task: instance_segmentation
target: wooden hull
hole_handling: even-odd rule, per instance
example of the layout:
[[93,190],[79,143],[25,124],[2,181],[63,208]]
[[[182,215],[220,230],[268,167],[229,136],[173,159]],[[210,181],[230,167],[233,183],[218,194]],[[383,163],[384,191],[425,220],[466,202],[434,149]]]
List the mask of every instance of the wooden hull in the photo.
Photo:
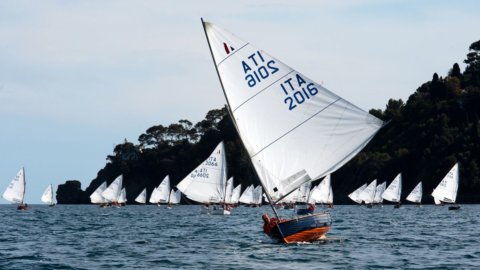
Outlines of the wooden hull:
[[277,225],[273,227],[268,235],[272,238],[284,243],[311,242],[319,240],[323,238],[330,228],[332,223],[330,215],[327,211],[324,213],[319,213],[300,217],[288,220],[281,221]]

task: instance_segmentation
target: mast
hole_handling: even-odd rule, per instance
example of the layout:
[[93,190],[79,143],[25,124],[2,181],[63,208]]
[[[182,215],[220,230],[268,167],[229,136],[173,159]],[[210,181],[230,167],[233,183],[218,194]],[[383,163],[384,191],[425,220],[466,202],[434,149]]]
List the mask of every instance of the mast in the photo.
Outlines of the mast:
[[[219,73],[219,72],[213,53],[208,35],[206,31],[205,24],[203,20],[203,18],[201,18],[202,25],[207,41],[210,53],[211,53],[212,60],[214,64],[217,75],[220,82],[223,94],[227,103],[227,108],[231,119],[233,123],[238,134],[240,134],[238,127],[230,107],[230,104],[224,88],[223,82]],[[266,195],[270,205],[276,217],[280,220],[280,218],[273,204],[273,201],[268,192],[265,192]],[[259,181],[261,186],[264,190],[268,190],[263,185],[262,181]],[[246,150],[245,144],[244,143],[242,139],[240,140],[242,144],[245,150]],[[255,168],[254,170],[256,175],[259,180],[260,178]],[[280,233],[283,239],[283,234],[281,231],[279,226],[277,225]],[[251,159],[250,155],[249,158]]]

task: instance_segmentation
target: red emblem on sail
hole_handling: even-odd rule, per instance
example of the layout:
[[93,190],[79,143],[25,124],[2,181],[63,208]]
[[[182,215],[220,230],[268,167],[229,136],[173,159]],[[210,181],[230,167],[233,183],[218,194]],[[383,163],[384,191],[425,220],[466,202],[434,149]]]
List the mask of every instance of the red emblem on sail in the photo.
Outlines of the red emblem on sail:
[[227,55],[231,53],[230,52],[234,51],[234,48],[228,45],[224,42],[223,44],[224,46],[225,51]]

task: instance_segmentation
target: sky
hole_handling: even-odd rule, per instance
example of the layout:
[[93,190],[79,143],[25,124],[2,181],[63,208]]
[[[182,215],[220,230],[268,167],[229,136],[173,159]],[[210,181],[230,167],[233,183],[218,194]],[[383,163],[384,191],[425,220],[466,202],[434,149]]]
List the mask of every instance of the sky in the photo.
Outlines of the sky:
[[59,185],[68,180],[80,180],[84,190],[106,164],[106,156],[112,153],[114,146],[126,140],[136,143],[139,135],[152,125],[166,125],[186,118],[194,123],[202,119],[209,110],[222,107],[225,103],[200,20],[201,16],[260,48],[342,97],[364,109],[383,108],[390,98],[406,100],[423,83],[431,79],[434,72],[444,77],[455,62],[462,66],[470,44],[480,39],[480,1],[413,0],[273,1],[194,1],[95,0],[51,1],[1,0],[0,5],[0,193],[4,190],[20,168],[25,167],[27,184],[26,203],[38,203],[47,184]]

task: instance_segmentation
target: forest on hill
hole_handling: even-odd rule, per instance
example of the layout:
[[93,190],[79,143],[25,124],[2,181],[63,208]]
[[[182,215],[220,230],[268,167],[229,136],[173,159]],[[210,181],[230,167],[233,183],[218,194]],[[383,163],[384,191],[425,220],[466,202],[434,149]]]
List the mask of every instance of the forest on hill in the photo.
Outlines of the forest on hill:
[[[423,202],[432,204],[431,192],[455,163],[459,161],[460,173],[460,182],[457,200],[460,203],[480,203],[480,40],[471,44],[465,61],[466,67],[464,71],[455,63],[444,78],[435,73],[430,81],[424,83],[406,101],[390,99],[384,109],[373,109],[369,112],[388,123],[358,155],[337,171],[332,174],[332,183],[335,204],[351,203],[347,195],[363,184],[374,180],[391,182],[398,173],[402,173],[403,182],[402,201],[420,180],[422,181],[424,193]],[[128,202],[133,202],[136,196],[146,187],[149,195],[165,176],[169,174],[173,187],[208,157],[219,142],[224,140],[227,157],[228,176],[234,176],[235,184],[241,183],[244,190],[250,184],[258,185],[259,181],[231,120],[226,107],[209,111],[203,120],[195,124],[187,120],[181,120],[168,126],[158,125],[148,128],[138,139],[138,143],[124,142],[115,146],[112,155],[107,156],[107,162],[84,192],[74,180],[58,187],[57,196],[58,203],[89,203],[89,195],[103,182],[111,183],[119,174],[123,174]],[[183,197],[183,203],[191,203]]]

